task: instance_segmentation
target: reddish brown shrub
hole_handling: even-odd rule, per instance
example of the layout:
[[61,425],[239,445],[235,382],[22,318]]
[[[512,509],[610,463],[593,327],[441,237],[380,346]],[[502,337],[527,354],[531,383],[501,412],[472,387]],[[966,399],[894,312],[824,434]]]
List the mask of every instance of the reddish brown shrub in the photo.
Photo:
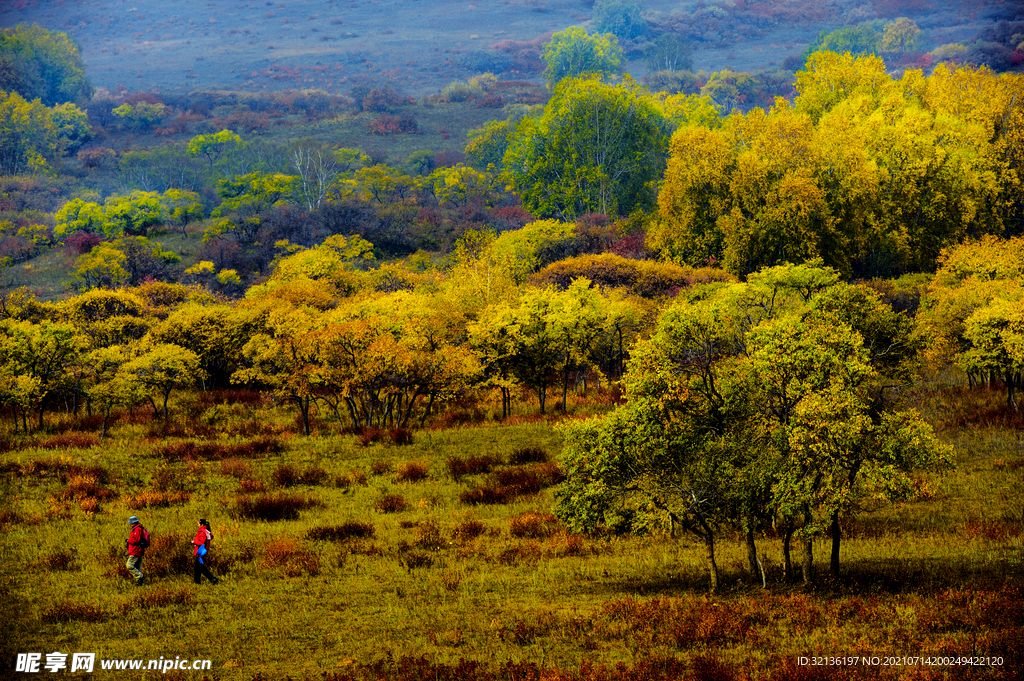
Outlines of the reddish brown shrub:
[[64,434],[52,437],[39,444],[39,447],[43,449],[62,449],[85,448],[96,446],[100,443],[97,436],[92,435],[77,433],[71,434]]
[[283,537],[269,541],[264,548],[264,556],[261,566],[267,568],[282,567],[288,577],[297,577],[303,574],[315,576],[320,574],[320,561],[317,555],[302,547],[300,543],[291,537]]
[[418,482],[428,478],[428,465],[418,462],[406,462],[399,465],[396,471],[396,480],[404,482]]
[[283,448],[283,443],[276,437],[263,437],[251,441],[232,445],[220,444],[213,442],[198,443],[191,441],[182,442],[164,446],[154,451],[155,455],[163,458],[168,461],[175,461],[189,459],[220,460],[234,458],[257,458],[262,455],[280,452]]
[[152,507],[167,507],[173,504],[188,502],[192,496],[188,493],[183,491],[172,492],[150,491],[144,491],[126,498],[126,503],[131,509],[135,510]]
[[504,106],[505,100],[500,96],[490,93],[476,103],[478,108],[500,108]]
[[376,502],[375,509],[381,513],[388,513],[401,512],[407,510],[409,506],[408,502],[402,497],[398,495],[385,495]]
[[[144,572],[150,577],[166,577],[174,575],[191,575],[193,568],[193,555],[194,547],[191,543],[192,536],[181,532],[163,534],[151,531],[151,547],[147,549],[144,564]],[[118,573],[129,576],[124,567],[124,557],[118,554]]]
[[322,484],[329,476],[327,471],[318,467],[310,467],[303,471],[299,480],[301,484],[312,486],[317,486]]
[[500,458],[489,455],[483,456],[473,456],[465,459],[455,456],[449,458],[446,462],[446,466],[453,479],[459,480],[464,476],[485,473],[489,473],[495,465],[501,465],[503,462]]
[[266,488],[262,481],[249,478],[241,478],[239,488],[241,493],[246,494],[261,494],[265,492]]
[[372,134],[384,136],[399,134],[423,134],[415,119],[409,115],[397,116],[387,114],[383,114],[366,124],[368,131]]
[[434,560],[429,554],[413,551],[405,551],[399,554],[399,563],[409,571],[421,568],[429,568],[433,566]]
[[76,232],[66,238],[64,242],[68,248],[78,255],[82,255],[88,253],[96,246],[102,243],[103,239],[101,235],[82,232]]
[[291,520],[298,519],[300,511],[316,506],[323,505],[318,500],[300,495],[279,494],[263,494],[252,497],[237,497],[234,513],[238,517],[268,521]]
[[513,517],[509,522],[509,533],[516,537],[545,538],[549,537],[559,530],[561,526],[555,514],[545,513],[526,512]]
[[144,591],[134,595],[120,606],[121,612],[128,613],[151,608],[160,608],[175,605],[183,605],[190,606],[194,604],[196,595],[194,590],[186,587],[178,590],[173,590],[163,587],[149,591]]
[[541,551],[539,546],[534,542],[526,542],[528,543],[514,545],[506,548],[498,554],[497,559],[500,564],[513,566],[524,562],[529,563],[535,562],[539,560],[541,556]]
[[404,428],[393,428],[388,431],[388,437],[393,444],[401,446],[411,444],[413,441],[413,435],[411,430]]
[[452,535],[454,540],[459,541],[469,541],[478,537],[486,532],[487,526],[481,521],[471,519],[463,522],[455,528]]
[[391,471],[391,466],[390,462],[379,460],[377,460],[371,463],[371,473],[374,475],[382,475]]
[[279,486],[286,487],[290,487],[298,483],[300,476],[300,472],[296,467],[289,464],[281,464],[275,470],[272,476],[275,483]]
[[81,570],[81,566],[77,562],[77,552],[75,549],[58,551],[50,554],[40,561],[40,566],[49,571],[59,571],[76,572]]
[[1024,532],[1018,520],[979,521],[970,521],[965,524],[964,531],[965,535],[971,538],[982,538],[992,541],[1006,541],[1010,539],[1020,537]]
[[104,620],[105,614],[100,607],[88,604],[80,603],[69,600],[62,600],[46,609],[42,616],[42,621],[48,623],[75,622],[99,622]]
[[358,430],[359,442],[364,447],[376,442],[383,440],[386,434],[385,431],[375,428],[366,427]]
[[220,467],[220,474],[241,479],[251,476],[251,468],[248,462],[235,458],[224,460]]
[[343,541],[352,538],[371,538],[376,534],[373,524],[350,520],[339,525],[315,527],[306,533],[306,538],[315,541]]
[[494,472],[491,477],[494,485],[507,489],[510,494],[517,496],[526,496],[538,493],[542,489],[541,478],[535,470],[522,467],[512,467]]
[[57,493],[56,498],[65,501],[70,500],[81,501],[84,499],[94,499],[98,501],[103,501],[112,498],[114,494],[111,490],[99,484],[95,477],[84,475],[79,475],[72,478],[66,487]]
[[506,488],[497,488],[496,487],[478,487],[467,491],[460,494],[460,501],[465,504],[472,505],[483,505],[504,504],[509,502],[512,497]]
[[520,465],[528,463],[544,463],[548,461],[548,455],[546,451],[537,447],[526,447],[514,450],[509,459],[509,463],[515,465]]
[[403,96],[391,88],[387,87],[374,88],[362,99],[361,104],[362,110],[372,112],[391,112],[396,107],[414,102],[411,98]]

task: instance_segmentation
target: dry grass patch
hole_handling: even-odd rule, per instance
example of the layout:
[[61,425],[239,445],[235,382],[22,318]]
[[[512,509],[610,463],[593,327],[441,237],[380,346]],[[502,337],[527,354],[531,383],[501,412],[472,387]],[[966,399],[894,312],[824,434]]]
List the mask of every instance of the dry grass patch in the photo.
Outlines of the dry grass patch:
[[93,605],[64,599],[47,608],[42,615],[42,621],[46,623],[91,622],[102,622],[105,618],[105,613],[100,607]]
[[315,576],[319,575],[321,569],[319,556],[304,548],[298,540],[290,537],[281,537],[270,541],[265,544],[263,551],[263,559],[260,564],[263,568],[283,568],[284,574],[289,577],[296,577],[304,575]]

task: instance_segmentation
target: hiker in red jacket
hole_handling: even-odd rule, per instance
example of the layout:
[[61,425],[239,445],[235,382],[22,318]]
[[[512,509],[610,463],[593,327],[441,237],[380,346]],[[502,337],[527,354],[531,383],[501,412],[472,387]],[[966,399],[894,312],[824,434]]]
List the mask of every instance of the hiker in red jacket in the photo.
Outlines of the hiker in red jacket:
[[205,557],[208,553],[209,546],[212,541],[212,533],[208,521],[201,519],[198,522],[198,528],[196,536],[192,543],[195,545],[194,580],[195,584],[201,584],[202,576],[205,576],[211,584],[217,584],[219,580],[213,576],[205,563]]
[[135,579],[135,586],[141,586],[145,580],[145,576],[141,570],[141,566],[145,550],[148,545],[147,533],[140,523],[139,519],[134,515],[129,518],[129,523],[131,528],[130,535],[126,542],[127,557],[126,566],[128,570]]

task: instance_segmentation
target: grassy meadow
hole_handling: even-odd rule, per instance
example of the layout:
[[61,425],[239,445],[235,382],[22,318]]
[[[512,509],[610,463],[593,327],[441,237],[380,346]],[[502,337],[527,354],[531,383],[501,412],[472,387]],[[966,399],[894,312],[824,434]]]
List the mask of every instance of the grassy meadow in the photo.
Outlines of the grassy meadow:
[[[576,679],[765,678],[848,678],[1015,678],[1023,636],[1021,487],[1024,464],[1019,422],[1008,418],[996,392],[949,389],[922,395],[921,406],[958,451],[958,469],[942,478],[921,479],[919,499],[899,506],[870,509],[845,524],[841,578],[827,575],[827,546],[818,543],[819,583],[811,590],[783,580],[780,542],[768,533],[758,538],[768,589],[750,583],[738,535],[719,544],[724,590],[709,598],[701,550],[693,540],[656,527],[645,537],[569,535],[550,513],[559,475],[559,417],[539,418],[523,403],[520,415],[499,424],[474,412],[450,412],[434,429],[338,434],[326,420],[310,438],[295,434],[294,414],[241,391],[179,399],[167,425],[145,410],[123,415],[100,445],[96,418],[55,420],[29,438],[3,438],[3,639],[5,676],[18,652],[96,652],[98,658],[209,658],[214,679],[319,678],[326,671],[340,678]],[[796,665],[798,656],[1002,656],[1005,665],[990,669],[934,666],[813,669]],[[209,518],[214,532],[211,566],[221,584],[193,586],[189,543],[198,517]],[[148,583],[137,589],[124,568],[123,543],[133,513],[154,535],[143,566]],[[600,399],[570,405],[569,419],[605,408]],[[165,678],[198,678],[200,674],[171,671]]]

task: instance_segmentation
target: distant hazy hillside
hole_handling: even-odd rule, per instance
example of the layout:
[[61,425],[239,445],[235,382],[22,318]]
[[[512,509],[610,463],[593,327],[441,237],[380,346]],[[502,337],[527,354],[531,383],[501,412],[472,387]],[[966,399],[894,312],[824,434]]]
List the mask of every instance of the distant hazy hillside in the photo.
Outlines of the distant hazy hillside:
[[[131,90],[223,88],[248,90],[314,87],[344,93],[356,84],[386,80],[414,95],[433,90],[469,72],[502,71],[506,79],[536,79],[538,63],[529,53],[536,53],[540,36],[578,23],[590,27],[595,3],[582,0],[459,0],[291,0],[287,2],[159,0],[100,0],[90,3],[67,0],[8,0],[0,3],[0,25],[9,26],[26,21],[69,33],[80,43],[89,75],[96,86],[114,89],[119,83]],[[989,0],[805,0],[676,2],[671,0],[649,0],[639,3],[649,24],[646,37],[623,41],[633,74],[644,72],[643,51],[651,36],[666,32],[687,35],[694,47],[694,69],[750,70],[781,65],[787,56],[799,54],[821,29],[909,15],[924,32],[924,49],[972,38],[1001,19],[1021,20],[1019,3]],[[517,46],[506,41],[535,41],[533,46]],[[504,40],[505,51],[491,48]]]

